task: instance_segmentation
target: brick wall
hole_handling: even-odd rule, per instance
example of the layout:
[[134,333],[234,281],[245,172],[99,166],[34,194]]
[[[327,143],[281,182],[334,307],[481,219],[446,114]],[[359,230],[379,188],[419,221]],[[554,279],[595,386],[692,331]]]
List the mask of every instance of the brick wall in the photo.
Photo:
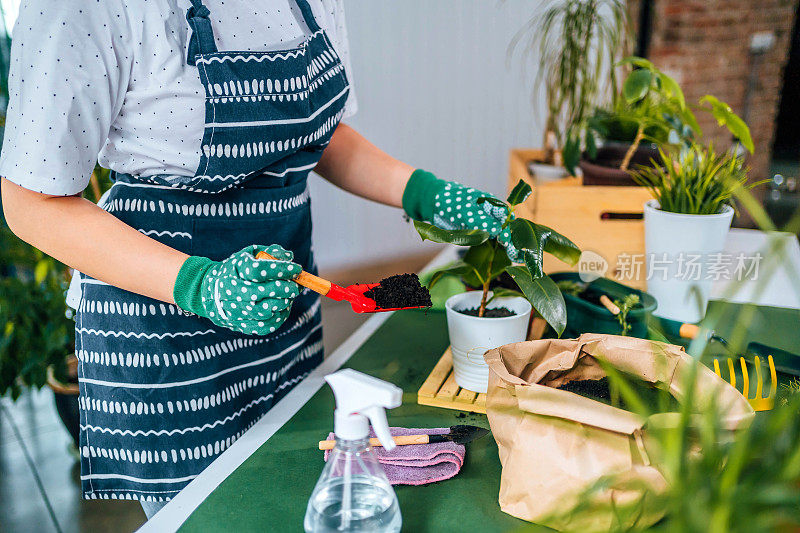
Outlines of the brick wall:
[[[758,32],[773,32],[775,39],[772,48],[761,56],[756,87],[750,99],[748,121],[754,140],[756,151],[750,162],[753,178],[767,177],[782,82],[782,72],[786,62],[798,0],[652,0],[652,33],[647,56],[662,70],[675,77],[682,87],[689,103],[695,104],[704,94],[711,94],[729,103],[736,113],[742,114],[752,61],[749,49],[751,36]],[[697,113],[706,138],[719,147],[729,146],[730,140],[723,130],[717,127],[712,117],[705,113]],[[633,22],[637,23],[640,0],[629,0]]]

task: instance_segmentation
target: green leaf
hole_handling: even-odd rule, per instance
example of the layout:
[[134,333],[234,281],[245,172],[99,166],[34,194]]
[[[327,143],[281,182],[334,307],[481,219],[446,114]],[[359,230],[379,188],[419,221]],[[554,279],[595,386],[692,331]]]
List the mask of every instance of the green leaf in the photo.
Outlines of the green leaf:
[[533,277],[538,278],[544,276],[543,267],[543,260],[545,241],[540,238],[540,234],[536,230],[536,224],[524,218],[516,218],[510,223],[511,241],[521,254],[524,261]]
[[711,112],[717,121],[719,126],[725,126],[742,144],[750,153],[754,153],[754,145],[749,128],[745,122],[735,113],[727,103],[723,102],[711,95],[707,95],[700,99],[700,104],[708,104]]
[[487,202],[495,206],[508,209],[508,205],[504,202],[492,196],[485,196],[477,199],[477,203],[480,204]]
[[521,254],[526,264],[534,277],[539,277],[543,276],[543,266],[542,266],[545,243],[540,239],[536,229],[536,224],[524,218],[515,218],[510,224],[511,240],[513,244]]
[[569,173],[574,176],[580,159],[580,140],[571,134],[566,140],[563,149],[562,154],[564,165]]
[[457,277],[462,279],[474,276],[476,276],[474,267],[463,262],[460,262],[437,271],[433,273],[428,284],[428,288],[431,289],[436,284],[444,278],[449,277]]
[[533,278],[537,279],[545,276],[543,269],[543,253],[537,250],[521,250],[520,253],[527,268]]
[[591,130],[586,130],[585,140],[586,150],[591,160],[595,160],[597,157],[598,149],[596,140],[594,132]]
[[655,71],[657,70],[654,64],[650,61],[646,59],[636,56],[629,56],[624,58],[618,62],[618,65],[622,65],[629,64],[638,67],[642,69],[646,69],[651,71]]
[[534,280],[527,268],[519,266],[509,266],[506,270],[520,288],[525,296],[534,308],[554,329],[560,337],[566,326],[567,319],[565,302],[563,296],[553,280],[546,276]]
[[577,245],[563,235],[548,227],[522,218],[515,218],[510,226],[512,242],[517,249],[531,252],[538,262],[531,270],[535,278],[542,273],[541,263],[545,252],[550,254],[562,261],[574,266],[580,258],[581,250]]
[[684,109],[686,107],[684,94],[679,85],[673,78],[659,71],[658,77],[661,82],[662,87],[665,93],[679,105],[680,109]]
[[536,227],[540,236],[540,240],[545,240],[544,251],[552,255],[562,261],[571,265],[575,265],[579,260],[581,254],[581,250],[576,244],[566,237],[552,229],[546,226],[537,224]]
[[532,192],[531,186],[521,178],[512,190],[507,199],[508,205],[515,206],[524,202],[529,197]]
[[453,244],[461,246],[475,246],[486,242],[490,237],[490,233],[480,230],[469,230],[465,229],[453,230],[445,230],[428,223],[420,221],[414,221],[414,225],[423,240],[430,240],[435,242]]
[[640,69],[632,71],[623,84],[623,96],[626,102],[630,104],[637,102],[644,98],[648,92],[653,79],[653,74],[650,70],[644,69]]
[[[696,118],[694,114],[689,107],[686,107],[681,111],[680,116],[681,120],[698,136],[702,136],[702,131]],[[684,137],[688,137],[685,132],[681,132]]]
[[481,280],[481,284],[492,279],[502,273],[510,263],[505,248],[496,244],[496,241],[490,240],[478,246],[471,247],[464,256],[464,262],[474,268]]
[[49,262],[47,259],[43,259],[36,264],[34,271],[34,280],[38,283],[42,283],[45,279],[49,271]]

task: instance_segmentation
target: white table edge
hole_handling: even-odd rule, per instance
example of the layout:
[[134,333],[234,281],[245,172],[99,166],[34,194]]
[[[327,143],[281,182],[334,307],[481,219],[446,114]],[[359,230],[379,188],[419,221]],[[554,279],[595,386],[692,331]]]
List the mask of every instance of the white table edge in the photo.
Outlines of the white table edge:
[[[339,369],[393,313],[378,313],[371,317],[361,326],[311,373],[274,406],[255,424],[173,498],[170,502],[139,529],[138,533],[163,532],[173,532],[178,530],[181,526],[199,506],[219,485],[299,411],[324,384],[324,376]],[[444,264],[454,259],[455,248],[447,246],[422,270],[427,270]]]

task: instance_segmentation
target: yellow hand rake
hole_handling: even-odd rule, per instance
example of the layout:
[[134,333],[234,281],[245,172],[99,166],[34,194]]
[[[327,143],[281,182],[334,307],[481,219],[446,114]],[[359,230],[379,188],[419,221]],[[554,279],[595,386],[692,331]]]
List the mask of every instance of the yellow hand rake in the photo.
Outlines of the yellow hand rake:
[[[745,358],[740,356],[740,360],[742,379],[742,393],[748,401],[755,411],[763,411],[773,409],[777,388],[777,376],[772,355],[769,355],[767,359],[771,382],[770,389],[770,393],[768,397],[763,397],[762,360],[757,356],[754,357],[754,364],[756,371],[756,389],[755,396],[750,397],[750,384],[749,375]],[[733,359],[728,358],[727,361],[729,376],[728,382],[735,388],[737,382],[735,365]],[[717,375],[723,378],[718,360],[714,358],[714,370]]]

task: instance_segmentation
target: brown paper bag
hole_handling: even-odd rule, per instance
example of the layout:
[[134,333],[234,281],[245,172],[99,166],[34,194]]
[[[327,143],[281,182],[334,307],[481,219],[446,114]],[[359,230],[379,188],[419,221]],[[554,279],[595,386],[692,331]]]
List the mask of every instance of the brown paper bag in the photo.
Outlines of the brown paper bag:
[[[648,496],[642,499],[643,493],[659,494],[667,488],[667,482],[647,453],[645,424],[662,426],[675,421],[679,413],[659,413],[645,419],[636,414],[556,388],[569,381],[584,379],[598,379],[606,375],[597,360],[602,359],[617,369],[651,383],[664,384],[679,402],[685,396],[683,376],[690,372],[693,360],[681,347],[637,338],[585,333],[577,339],[545,339],[506,345],[487,352],[484,357],[490,368],[487,415],[494,436],[497,441],[502,469],[499,503],[504,513],[559,529],[589,531],[608,530],[616,518],[611,507],[641,501],[637,524],[643,527],[656,522],[664,515]],[[694,404],[698,412],[714,404],[721,413],[723,427],[732,430],[747,427],[755,414],[741,393],[701,364],[695,383]],[[615,484],[599,494],[586,511],[564,517],[599,478],[614,475]]]

